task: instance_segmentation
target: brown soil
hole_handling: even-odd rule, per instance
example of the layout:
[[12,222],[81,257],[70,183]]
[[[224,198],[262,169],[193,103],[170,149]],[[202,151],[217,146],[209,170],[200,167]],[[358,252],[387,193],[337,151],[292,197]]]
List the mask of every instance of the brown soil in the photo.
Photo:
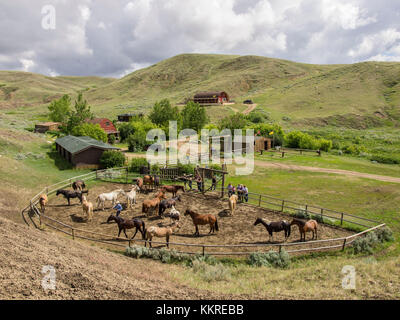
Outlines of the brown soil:
[[[227,200],[222,200],[216,195],[209,195],[205,196],[187,192],[182,195],[182,202],[178,202],[176,207],[182,216],[181,222],[183,225],[179,231],[171,237],[170,242],[189,244],[221,245],[232,244],[236,245],[249,244],[265,244],[261,247],[229,248],[206,248],[206,252],[249,252],[261,250],[266,251],[272,249],[266,245],[269,240],[269,236],[265,228],[261,225],[257,226],[252,225],[258,216],[270,221],[289,220],[289,216],[269,211],[256,207],[244,204],[239,204],[234,217],[227,216],[228,208]],[[87,222],[78,199],[72,200],[72,204],[69,208],[63,196],[50,198],[46,214],[66,224],[79,229],[91,231],[105,235],[109,237],[98,237],[90,235],[98,239],[107,240],[113,239],[118,233],[118,228],[115,223],[105,224],[110,214],[116,214],[111,208],[111,203],[106,203],[106,211],[95,210],[92,222]],[[209,226],[200,226],[200,237],[193,237],[195,228],[190,217],[182,215],[188,206],[200,213],[209,213],[218,216],[219,232],[209,235]],[[170,218],[160,219],[156,213],[147,218],[140,212],[143,199],[154,197],[150,194],[139,194],[137,203],[133,209],[125,210],[121,213],[122,217],[128,219],[134,217],[138,217],[144,220],[147,227],[154,225],[166,225],[170,223]],[[351,234],[351,232],[321,224],[318,229],[318,239],[327,239],[343,237]],[[94,187],[90,190],[89,199],[96,207],[95,200],[98,194],[121,188],[119,184],[102,184]],[[171,245],[171,247],[179,251],[201,252],[202,248]],[[294,226],[287,243],[298,242],[299,238],[298,228]],[[275,243],[284,242],[284,232],[274,234]],[[127,230],[129,238],[133,235],[133,231]],[[120,197],[121,204],[125,204],[125,199]],[[311,239],[312,235],[308,233],[307,240]],[[139,232],[135,239],[141,239]],[[154,240],[164,242],[164,238]],[[124,186],[125,190],[129,186]],[[123,232],[120,237],[124,237]],[[159,247],[164,245],[154,245]]]
[[[237,296],[228,294],[218,294],[203,290],[193,289],[173,281],[168,273],[175,268],[182,268],[172,265],[166,267],[160,263],[146,259],[138,260],[127,257],[95,247],[90,247],[79,241],[74,241],[55,234],[12,222],[7,219],[0,217],[0,241],[1,245],[0,256],[0,299],[124,299],[249,299],[253,297],[246,295]],[[44,290],[41,285],[43,277],[42,268],[48,265],[53,266],[56,271],[56,290]]]

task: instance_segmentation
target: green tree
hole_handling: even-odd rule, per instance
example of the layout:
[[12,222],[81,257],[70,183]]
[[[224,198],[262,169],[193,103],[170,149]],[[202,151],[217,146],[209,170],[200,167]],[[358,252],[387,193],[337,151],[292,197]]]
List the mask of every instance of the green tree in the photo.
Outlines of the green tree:
[[219,121],[218,126],[220,130],[228,129],[232,130],[237,129],[241,129],[245,128],[248,123],[247,119],[246,118],[243,114],[239,113],[234,114],[224,118]]
[[65,133],[71,133],[73,128],[82,124],[87,120],[85,119],[93,119],[94,115],[91,111],[91,109],[86,100],[83,99],[83,97],[82,93],[79,93],[77,100],[75,102],[74,109],[70,114],[67,124],[66,130],[67,132]]
[[209,122],[206,112],[205,108],[199,104],[192,101],[189,101],[185,106],[181,113],[181,129],[192,129],[199,133],[202,128]]
[[99,124],[84,123],[79,125],[72,128],[71,134],[75,136],[88,136],[100,141],[106,142],[108,141],[108,137],[106,132],[101,128]]
[[71,99],[69,95],[65,95],[58,100],[53,100],[49,106],[48,108],[50,112],[49,117],[52,121],[64,123],[67,123],[68,119],[71,109]]
[[124,154],[118,151],[104,151],[99,161],[102,167],[105,168],[123,167],[125,164],[125,159],[126,161]]
[[169,123],[169,121],[178,121],[179,117],[179,111],[177,107],[172,107],[168,99],[164,99],[160,101],[155,103],[148,117],[155,124],[159,126],[164,128],[168,127]]

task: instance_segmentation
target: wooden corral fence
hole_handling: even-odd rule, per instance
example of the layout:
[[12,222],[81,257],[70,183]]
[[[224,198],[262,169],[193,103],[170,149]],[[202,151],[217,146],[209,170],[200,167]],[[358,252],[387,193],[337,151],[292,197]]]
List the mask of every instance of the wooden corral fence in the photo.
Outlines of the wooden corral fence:
[[[280,148],[278,149],[271,149],[264,152],[273,153],[281,153],[283,159],[285,155],[285,154],[294,153],[298,153],[301,155],[304,153],[313,153],[317,155],[317,156],[321,156],[323,151],[319,150],[300,149],[290,148]],[[263,151],[261,151],[261,154],[263,154]]]
[[174,180],[180,177],[181,175],[181,170],[176,166],[177,167],[172,167],[160,168],[160,172],[156,174],[159,175],[162,180]]
[[[340,238],[303,242],[270,244],[241,244],[237,245],[229,244],[217,245],[195,244],[172,242],[169,243],[170,247],[187,247],[190,251],[176,251],[189,254],[207,254],[217,256],[235,256],[248,255],[252,252],[235,251],[240,248],[253,248],[259,252],[266,252],[270,250],[275,250],[280,252],[283,248],[290,254],[338,249],[343,250],[358,238],[363,236],[377,229],[385,227],[386,225],[373,220],[328,209],[308,205],[302,206],[295,202],[280,199],[264,195],[249,193],[249,200],[248,205],[256,206],[267,209],[276,208],[275,212],[288,212],[291,210],[298,210],[300,206],[310,214],[318,214],[329,221],[336,221],[342,225],[345,223],[361,226],[367,229],[359,233],[349,236]],[[41,213],[38,207],[39,198],[41,194],[53,195],[60,188],[70,187],[73,182],[78,179],[83,179],[87,181],[99,179],[102,175],[109,177],[110,172],[121,171],[122,175],[127,172],[126,168],[108,170],[101,170],[72,178],[63,181],[45,188],[32,198],[26,208],[23,209],[21,213],[23,219],[27,225],[32,224],[39,229],[43,225],[68,235],[75,239],[77,238],[110,245],[122,248],[130,247],[134,243],[144,244],[146,240],[120,238],[108,235],[81,229],[68,225]],[[165,242],[152,241],[153,244],[165,245]],[[228,250],[221,252],[216,252],[212,250],[216,248]]]

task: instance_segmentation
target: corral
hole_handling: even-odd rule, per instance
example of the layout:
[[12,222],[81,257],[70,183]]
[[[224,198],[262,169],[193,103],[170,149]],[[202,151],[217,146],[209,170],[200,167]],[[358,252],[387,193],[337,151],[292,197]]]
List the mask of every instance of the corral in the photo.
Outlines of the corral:
[[[182,202],[178,202],[177,209],[181,212],[183,225],[179,231],[170,238],[170,247],[180,252],[232,256],[247,255],[253,252],[266,252],[270,250],[280,250],[284,249],[291,254],[344,248],[357,238],[373,230],[385,226],[374,221],[322,208],[313,208],[306,206],[305,210],[315,215],[316,209],[320,209],[320,215],[325,221],[352,224],[363,226],[365,230],[357,234],[334,225],[320,224],[318,230],[318,240],[310,242],[310,234],[307,242],[298,242],[300,235],[296,226],[292,226],[292,233],[287,242],[283,242],[283,234],[274,233],[274,242],[269,242],[268,234],[263,226],[256,226],[252,225],[258,217],[271,221],[288,220],[292,218],[288,213],[288,209],[295,209],[290,201],[276,199],[266,196],[250,194],[249,204],[239,204],[234,216],[227,216],[228,204],[226,199],[221,199],[218,192],[203,195],[191,191],[182,194]],[[134,244],[144,245],[139,233],[134,240],[123,238],[116,239],[118,229],[116,225],[106,223],[108,217],[113,213],[109,203],[105,211],[95,210],[93,221],[87,222],[78,199],[74,202],[72,206],[68,207],[65,199],[51,195],[48,207],[45,215],[40,215],[39,223],[35,223],[32,217],[32,211],[38,213],[35,197],[29,206],[21,213],[27,222],[26,214],[31,206],[30,220],[36,225],[40,224],[67,234],[73,237],[99,242],[114,246],[124,247]],[[208,235],[209,227],[200,227],[200,237],[193,237],[195,229],[190,217],[182,217],[187,207],[196,210],[200,213],[211,213],[218,217],[219,231],[212,235]],[[153,194],[139,194],[136,205],[131,209],[122,211],[121,216],[125,218],[140,217],[145,221],[146,227],[170,224],[170,218],[159,219],[156,212],[147,219],[141,212],[141,204],[144,199],[151,198]],[[122,188],[129,192],[131,186],[117,183],[103,182],[96,182],[90,189],[89,200],[95,204],[95,200],[98,194]],[[152,243],[157,247],[164,247],[165,243],[163,239]],[[90,180],[100,176],[99,172],[87,175]],[[52,194],[57,188],[45,189],[47,194]],[[121,195],[120,200],[124,205],[126,201]],[[132,232],[128,232],[128,237],[132,236]],[[65,180],[62,185],[66,185]]]

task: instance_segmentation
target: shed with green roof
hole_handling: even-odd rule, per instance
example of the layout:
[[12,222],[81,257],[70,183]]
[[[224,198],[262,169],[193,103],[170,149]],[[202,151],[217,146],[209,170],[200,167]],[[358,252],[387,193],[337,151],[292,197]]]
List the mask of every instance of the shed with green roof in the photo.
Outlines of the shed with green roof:
[[86,136],[78,137],[69,135],[64,137],[58,138],[55,142],[57,151],[60,155],[62,157],[69,162],[75,167],[80,168],[98,168],[100,164],[99,161],[104,151],[113,150],[121,150],[111,145]]

